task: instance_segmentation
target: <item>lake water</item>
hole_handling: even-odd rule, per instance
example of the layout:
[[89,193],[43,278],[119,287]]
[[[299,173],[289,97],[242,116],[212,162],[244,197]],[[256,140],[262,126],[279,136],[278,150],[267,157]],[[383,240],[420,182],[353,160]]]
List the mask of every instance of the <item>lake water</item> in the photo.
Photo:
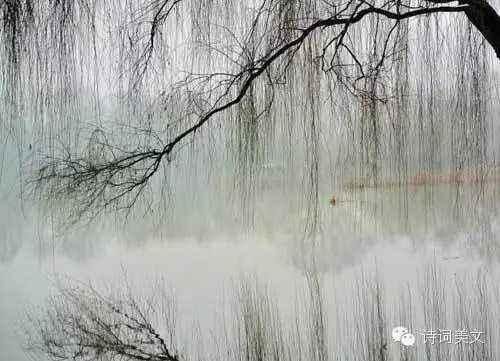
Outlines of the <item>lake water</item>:
[[[160,240],[146,233],[132,244],[124,242],[115,234],[87,234],[87,238],[45,240],[23,239],[21,249],[13,251],[14,232],[3,243],[3,261],[0,266],[0,361],[23,361],[29,359],[22,349],[23,338],[21,320],[29,305],[41,305],[53,288],[55,279],[62,276],[86,282],[91,281],[99,287],[118,286],[127,278],[133,288],[146,291],[161,277],[176,296],[179,340],[185,352],[199,346],[199,339],[204,339],[205,351],[214,346],[213,335],[220,335],[224,314],[230,311],[236,291],[243,280],[253,280],[261,287],[268,289],[285,320],[292,320],[301,312],[307,313],[307,270],[313,269],[320,280],[324,301],[329,354],[338,359],[351,359],[345,355],[367,336],[360,328],[372,326],[361,319],[356,304],[365,280],[379,280],[384,290],[385,332],[389,343],[388,354],[395,358],[435,359],[439,354],[424,345],[422,339],[417,337],[418,346],[402,352],[399,344],[390,340],[390,329],[408,321],[404,326],[422,330],[435,324],[428,319],[429,306],[439,301],[432,299],[432,288],[445,285],[446,300],[433,310],[443,308],[439,328],[464,328],[463,320],[455,317],[457,300],[477,300],[476,279],[479,271],[489,289],[484,297],[492,315],[497,314],[496,290],[498,246],[500,239],[500,219],[494,207],[498,198],[495,186],[490,184],[486,196],[474,188],[461,189],[460,207],[456,207],[445,189],[435,191],[431,202],[425,190],[416,189],[404,200],[392,191],[375,192],[368,190],[358,199],[352,194],[341,195],[346,202],[332,206],[326,202],[322,207],[322,228],[315,240],[285,231],[265,232],[237,236],[224,234],[206,239],[199,235]],[[496,331],[488,330],[487,350],[496,356]],[[469,359],[483,358],[475,345],[465,351],[457,346],[455,352],[467,353]],[[468,314],[467,328],[493,327]],[[434,286],[428,286],[432,268],[438,268]],[[358,345],[364,353],[358,359],[371,358],[365,346]]]

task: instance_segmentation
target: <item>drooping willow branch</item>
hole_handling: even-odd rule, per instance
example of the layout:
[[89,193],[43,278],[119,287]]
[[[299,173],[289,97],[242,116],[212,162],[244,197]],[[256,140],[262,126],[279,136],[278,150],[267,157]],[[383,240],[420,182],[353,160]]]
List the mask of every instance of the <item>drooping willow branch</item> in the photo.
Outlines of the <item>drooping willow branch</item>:
[[[351,0],[344,9],[327,18],[316,20],[307,26],[289,25],[294,36],[284,39],[257,59],[251,59],[242,64],[238,72],[228,72],[203,75],[190,74],[174,91],[179,91],[183,86],[197,84],[200,88],[199,99],[193,102],[193,113],[197,117],[191,125],[173,135],[157,148],[146,147],[132,151],[108,151],[106,155],[93,161],[85,157],[75,157],[68,152],[67,156],[58,158],[50,158],[47,164],[41,168],[34,180],[43,194],[56,199],[70,199],[78,210],[75,215],[79,217],[86,214],[95,214],[104,209],[114,207],[130,209],[143,191],[164,160],[169,160],[182,143],[195,134],[212,119],[241,103],[254,84],[260,79],[267,80],[271,87],[280,82],[280,76],[273,77],[273,67],[282,60],[288,65],[294,58],[303,44],[310,40],[315,33],[325,33],[343,26],[340,35],[335,36],[336,48],[346,48],[361,70],[357,80],[372,77],[374,72],[378,73],[387,55],[387,42],[382,55],[374,64],[362,64],[355,53],[343,40],[350,27],[360,22],[368,16],[378,16],[398,22],[420,16],[441,13],[455,13],[468,11],[471,5],[422,7],[401,12],[399,7],[394,11],[372,5],[368,3]],[[159,8],[155,15],[148,42],[140,62],[136,64],[141,69],[138,74],[141,78],[150,61],[159,27],[179,1],[155,3]],[[211,104],[202,95],[215,92],[219,94]],[[216,85],[203,92],[203,87],[211,83],[214,79],[219,79]],[[371,72],[363,72],[365,66],[371,69]],[[355,8],[349,15],[348,11],[351,7]],[[112,148],[109,144],[105,144],[107,150]]]
[[158,295],[146,299],[132,294],[129,284],[123,295],[105,295],[97,290],[91,285],[76,283],[68,285],[57,282],[57,293],[48,300],[47,308],[41,315],[36,312],[28,313],[25,324],[26,350],[34,356],[42,355],[52,360],[78,360],[83,361],[116,359],[125,360],[180,361],[180,357],[175,353],[173,336],[175,332],[175,300],[162,283],[155,286]]

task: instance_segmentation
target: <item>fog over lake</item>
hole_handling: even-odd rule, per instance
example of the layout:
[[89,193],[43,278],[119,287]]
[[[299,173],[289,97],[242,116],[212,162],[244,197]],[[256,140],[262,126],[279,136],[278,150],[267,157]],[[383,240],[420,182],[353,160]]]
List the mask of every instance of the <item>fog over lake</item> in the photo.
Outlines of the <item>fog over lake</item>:
[[[472,4],[425,1],[332,3],[325,1],[68,0],[52,2],[18,0],[0,5],[0,176],[0,361],[52,360],[275,361],[497,360],[500,356],[500,141],[500,62],[492,40],[462,11]],[[499,0],[489,1],[492,12],[500,9]]]

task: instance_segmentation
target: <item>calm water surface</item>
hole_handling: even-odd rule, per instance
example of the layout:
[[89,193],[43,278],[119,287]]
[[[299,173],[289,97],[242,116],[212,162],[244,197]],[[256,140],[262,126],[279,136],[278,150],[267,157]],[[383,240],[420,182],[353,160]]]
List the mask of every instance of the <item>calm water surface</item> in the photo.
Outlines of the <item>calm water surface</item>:
[[[414,214],[409,222],[403,227],[393,203],[385,204],[385,211],[347,204],[341,208],[325,208],[324,223],[331,222],[315,240],[308,240],[288,233],[204,239],[183,238],[162,241],[146,236],[139,245],[128,246],[112,235],[101,235],[99,241],[85,239],[69,244],[53,243],[42,256],[37,242],[25,240],[15,256],[0,263],[0,360],[11,361],[28,360],[21,347],[22,339],[19,323],[27,306],[41,304],[49,293],[54,280],[59,275],[103,285],[117,285],[126,277],[135,288],[147,290],[149,284],[159,277],[165,279],[174,292],[178,303],[178,317],[183,339],[189,339],[191,330],[198,328],[203,332],[217,327],[217,315],[230,303],[232,287],[244,277],[250,276],[269,286],[285,315],[293,315],[293,300],[299,298],[304,282],[304,267],[314,259],[315,269],[321,274],[328,305],[333,299],[346,314],[354,313],[350,300],[354,282],[360,274],[377,275],[385,286],[388,300],[399,297],[400,291],[409,285],[418,289],[427,264],[437,264],[451,283],[455,274],[471,274],[479,268],[484,268],[490,277],[495,277],[498,268],[496,259],[497,241],[500,237],[500,220],[493,211],[481,213],[478,221],[452,228],[448,212],[442,211],[440,217],[418,215],[419,209],[410,209]],[[363,216],[366,221],[356,230],[354,226]],[[4,242],[5,253],[9,250],[8,242]]]

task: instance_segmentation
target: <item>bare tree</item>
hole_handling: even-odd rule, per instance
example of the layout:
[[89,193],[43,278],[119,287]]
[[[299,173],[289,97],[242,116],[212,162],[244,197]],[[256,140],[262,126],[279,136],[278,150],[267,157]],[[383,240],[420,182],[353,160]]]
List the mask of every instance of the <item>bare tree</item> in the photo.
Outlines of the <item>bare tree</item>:
[[[175,352],[174,336],[175,332],[175,306],[173,297],[167,290],[164,284],[157,284],[153,293],[155,297],[139,297],[133,294],[128,286],[125,292],[105,295],[88,284],[58,282],[57,291],[48,301],[43,310],[30,312],[24,325],[26,329],[26,350],[33,355],[43,355],[53,360],[113,360],[117,359],[130,360],[175,361],[181,359]],[[157,329],[160,324],[162,329]]]
[[[95,49],[100,25],[96,19],[97,8],[107,15],[121,11],[124,15],[120,48],[127,60],[122,62],[122,78],[128,82],[128,94],[132,97],[145,89],[152,93],[171,118],[161,131],[144,128],[133,141],[133,145],[99,136],[92,136],[87,149],[78,146],[49,154],[39,165],[33,181],[42,197],[70,203],[71,214],[76,220],[85,215],[94,217],[104,210],[114,209],[130,210],[164,164],[174,158],[181,147],[189,144],[208,124],[236,111],[250,119],[241,124],[257,124],[258,120],[271,114],[276,107],[277,98],[295,78],[310,79],[323,75],[330,86],[340,86],[361,104],[373,118],[378,105],[385,105],[407,96],[391,89],[391,79],[402,74],[390,75],[402,63],[408,46],[409,22],[425,17],[442,16],[444,26],[453,23],[453,19],[465,16],[500,57],[500,37],[496,30],[500,24],[500,19],[495,10],[487,1],[397,0],[300,1],[264,0],[241,5],[245,9],[237,12],[238,6],[231,2],[174,0],[131,1],[122,6],[111,1],[67,0],[48,5],[31,1],[9,0],[0,5],[3,26],[2,39],[8,57],[10,84],[15,84],[22,63],[21,54],[30,51],[29,42],[41,28],[48,30],[61,59],[76,51],[71,42],[79,35],[77,22],[82,20],[91,31],[84,40]],[[173,76],[177,70],[168,66],[176,56],[192,61],[194,65],[180,75]],[[183,32],[186,27],[188,36],[194,38],[194,46],[187,50],[178,50],[182,41],[174,41],[176,30]],[[157,88],[154,78],[163,77],[171,78],[169,89]],[[367,158],[379,153],[380,144],[375,140]],[[247,162],[252,162],[252,148],[242,148]],[[212,21],[213,12],[225,8],[228,13]],[[313,120],[307,136],[319,137]],[[373,120],[370,132],[376,135],[379,129]],[[72,72],[69,63],[64,63],[63,74]],[[421,35],[424,24],[415,28],[417,38]],[[235,18],[245,16],[240,22],[229,19],[233,10]],[[196,59],[201,48],[208,58]],[[135,114],[142,119],[148,120],[152,114]],[[58,21],[58,25],[45,18],[51,14]],[[12,85],[9,90],[15,100],[16,85]],[[309,158],[316,159],[317,153],[312,149]],[[97,64],[99,55],[93,54]],[[112,36],[103,41],[114,41]],[[311,82],[310,93],[315,91]],[[246,131],[253,132],[251,125]]]

